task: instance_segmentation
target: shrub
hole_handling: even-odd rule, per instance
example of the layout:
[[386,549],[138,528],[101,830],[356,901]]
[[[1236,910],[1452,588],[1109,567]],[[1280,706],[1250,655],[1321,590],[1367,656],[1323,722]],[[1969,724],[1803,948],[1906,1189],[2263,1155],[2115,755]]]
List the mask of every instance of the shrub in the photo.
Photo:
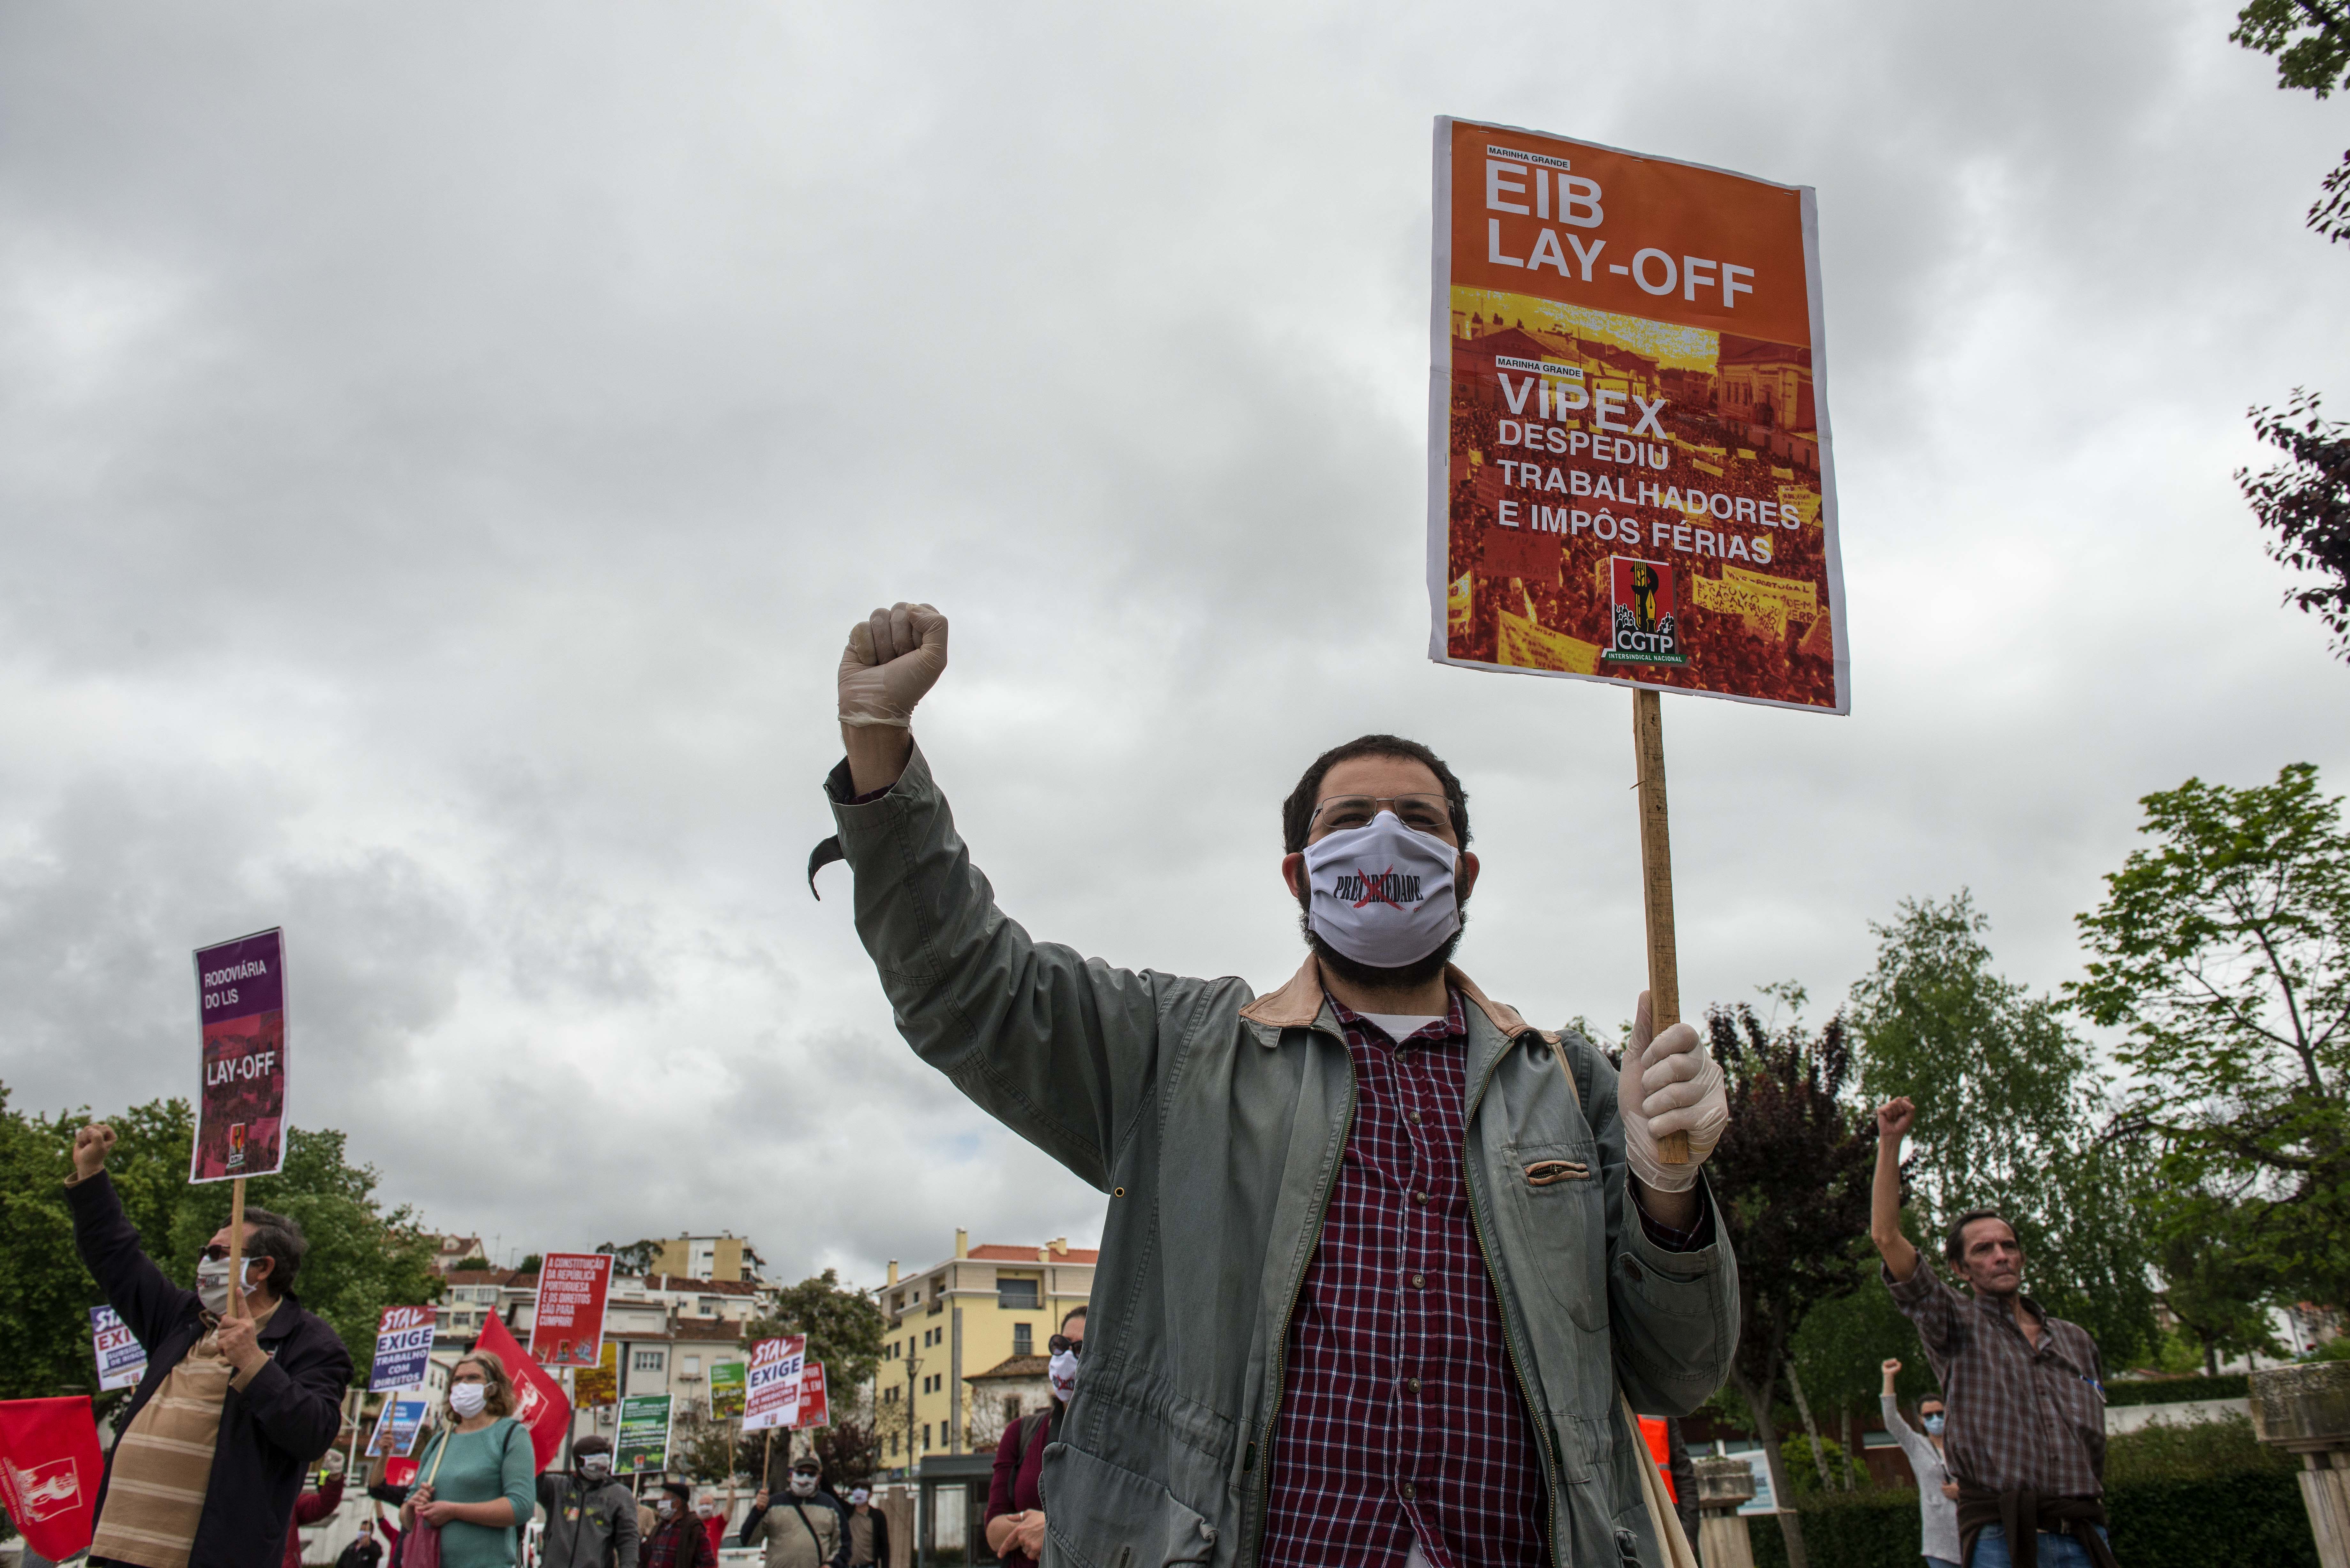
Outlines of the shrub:
[[2248,1399],[2249,1383],[2247,1375],[2239,1374],[2210,1377],[2204,1376],[2117,1383],[2109,1381],[2105,1387],[2107,1406],[2119,1407],[2217,1399]]
[[[2248,1417],[2234,1417],[2185,1427],[2158,1426],[2112,1438],[2107,1446],[2106,1501],[2114,1554],[2131,1568],[2207,1568],[2212,1563],[2258,1563],[2264,1568],[2318,1568],[2315,1545],[2294,1474],[2299,1461],[2253,1440]],[[1916,1491],[1885,1490],[1873,1492],[1815,1492],[1799,1499],[1804,1532],[1813,1568],[1903,1568],[1918,1561],[1919,1522]],[[1756,1568],[1786,1568],[1781,1534],[1766,1516],[1749,1521]]]

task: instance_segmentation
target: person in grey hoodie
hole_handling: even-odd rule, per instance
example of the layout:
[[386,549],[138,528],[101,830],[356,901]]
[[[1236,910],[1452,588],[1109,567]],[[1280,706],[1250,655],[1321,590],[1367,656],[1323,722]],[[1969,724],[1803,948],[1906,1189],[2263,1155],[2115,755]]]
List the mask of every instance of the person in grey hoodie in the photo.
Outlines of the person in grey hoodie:
[[537,1500],[546,1512],[541,1560],[544,1568],[638,1568],[639,1533],[636,1502],[627,1485],[613,1478],[609,1440],[593,1434],[577,1439],[573,1449],[575,1469],[570,1473],[549,1472],[537,1478]]
[[1886,1359],[1881,1365],[1883,1378],[1881,1410],[1887,1430],[1907,1455],[1918,1482],[1922,1533],[1921,1552],[1931,1568],[1958,1568],[1960,1540],[1956,1509],[1957,1487],[1949,1475],[1941,1453],[1942,1401],[1930,1396],[1919,1403],[1919,1415],[1927,1432],[1922,1436],[1902,1420],[1895,1396],[1895,1380],[1903,1365],[1898,1359]]

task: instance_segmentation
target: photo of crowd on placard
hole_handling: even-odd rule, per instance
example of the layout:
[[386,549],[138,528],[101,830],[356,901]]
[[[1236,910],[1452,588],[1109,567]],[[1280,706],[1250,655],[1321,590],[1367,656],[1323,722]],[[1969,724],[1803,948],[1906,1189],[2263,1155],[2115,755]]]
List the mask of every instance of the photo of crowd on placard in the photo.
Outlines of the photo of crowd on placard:
[[[1548,301],[1464,289],[1454,291],[1450,453],[1448,657],[1479,663],[1616,675],[1662,685],[1832,709],[1835,697],[1819,441],[1810,349],[1564,306]],[[1605,663],[1613,611],[1609,560],[1621,555],[1669,566],[1679,588],[1678,639],[1685,663]],[[1617,393],[1604,428],[1624,430],[1648,416],[1638,440],[1600,436],[1590,400],[1604,389]],[[1529,484],[1521,462],[1591,489],[1573,494]],[[1560,368],[1535,397],[1510,365]],[[1552,431],[1586,432],[1564,456]],[[1578,401],[1572,413],[1551,401],[1551,387]],[[1685,525],[1682,535],[1657,535],[1658,523]],[[1569,508],[1592,521],[1563,527]]]

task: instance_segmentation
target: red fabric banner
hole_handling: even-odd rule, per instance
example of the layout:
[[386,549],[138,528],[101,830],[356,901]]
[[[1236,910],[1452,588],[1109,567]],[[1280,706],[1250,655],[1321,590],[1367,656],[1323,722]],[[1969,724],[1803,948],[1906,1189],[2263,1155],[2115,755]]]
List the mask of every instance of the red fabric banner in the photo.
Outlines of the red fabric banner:
[[498,1355],[515,1386],[518,1402],[515,1416],[531,1430],[537,1470],[544,1472],[557,1456],[571,1418],[571,1406],[558,1381],[531,1358],[501,1319],[491,1315],[487,1320],[474,1347]]
[[0,1501],[26,1541],[44,1556],[58,1561],[88,1549],[92,1540],[102,1461],[88,1396],[0,1402]]

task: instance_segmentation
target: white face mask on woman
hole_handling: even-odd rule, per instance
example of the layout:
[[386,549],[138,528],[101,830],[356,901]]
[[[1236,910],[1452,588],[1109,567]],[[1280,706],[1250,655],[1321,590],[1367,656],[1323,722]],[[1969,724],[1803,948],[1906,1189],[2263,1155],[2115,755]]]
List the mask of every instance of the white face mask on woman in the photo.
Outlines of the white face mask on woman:
[[1073,1395],[1080,1366],[1080,1355],[1074,1350],[1062,1350],[1051,1355],[1048,1364],[1048,1374],[1055,1395],[1066,1404]]
[[1313,930],[1346,957],[1366,965],[1392,969],[1412,964],[1438,950],[1461,926],[1453,874],[1460,851],[1440,838],[1409,828],[1392,811],[1381,811],[1366,826],[1332,833],[1304,850],[1309,893],[1308,917]]
[[449,1397],[450,1408],[461,1419],[470,1419],[480,1415],[486,1407],[486,1386],[481,1383],[460,1382],[452,1386]]

